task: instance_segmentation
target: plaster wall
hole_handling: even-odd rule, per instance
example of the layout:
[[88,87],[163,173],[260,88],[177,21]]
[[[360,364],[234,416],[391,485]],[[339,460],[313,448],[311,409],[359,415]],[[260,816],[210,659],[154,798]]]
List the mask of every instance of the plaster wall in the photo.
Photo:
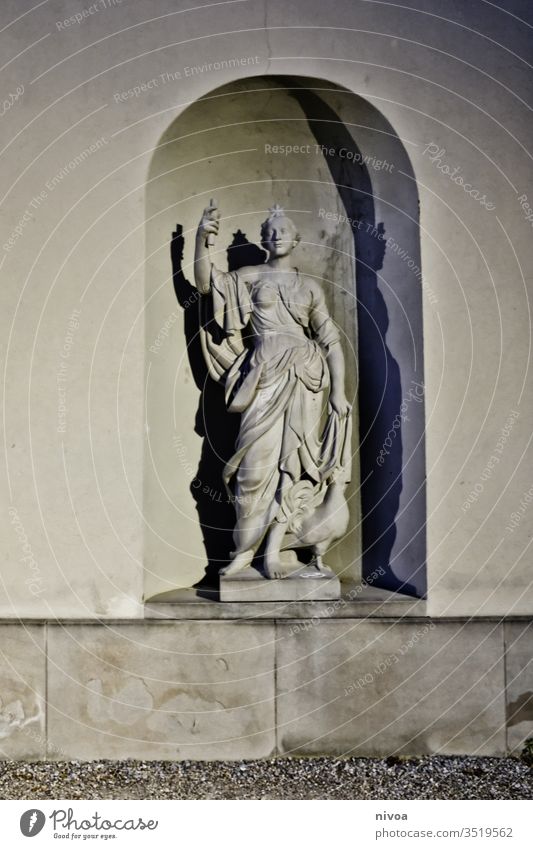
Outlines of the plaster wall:
[[[49,2],[30,12],[30,2],[2,3],[2,25],[9,25],[4,80],[5,90],[25,89],[3,120],[1,332],[5,404],[1,529],[3,555],[1,612],[3,616],[138,617],[142,616],[144,543],[143,492],[145,335],[145,186],[155,145],[191,101],[236,78],[275,73],[323,78],[357,93],[380,110],[408,149],[420,196],[421,254],[427,285],[423,287],[426,424],[428,609],[431,616],[532,614],[533,598],[530,582],[530,508],[523,495],[530,490],[532,394],[529,375],[531,279],[525,264],[532,233],[518,198],[529,193],[528,116],[523,102],[528,96],[525,32],[511,14],[526,15],[527,3],[514,2],[480,20],[474,4],[421,2],[416,11],[377,3],[237,2],[186,11],[186,3],[122,2],[61,30],[56,24],[83,7],[83,2]],[[438,166],[459,171],[495,209],[484,207]],[[185,69],[240,57],[248,64],[187,74]],[[180,76],[120,99],[137,85],[178,71]],[[97,146],[50,189],[46,185],[91,145]],[[383,269],[384,277],[402,260],[389,254]],[[430,144],[445,152],[432,161]]]

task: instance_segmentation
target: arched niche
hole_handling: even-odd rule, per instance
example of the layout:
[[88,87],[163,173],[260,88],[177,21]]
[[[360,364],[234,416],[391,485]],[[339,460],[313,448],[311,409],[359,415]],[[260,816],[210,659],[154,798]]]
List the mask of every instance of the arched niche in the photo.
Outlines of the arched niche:
[[145,554],[147,600],[180,587],[212,585],[231,548],[233,507],[223,488],[221,470],[233,447],[239,421],[224,410],[223,389],[208,377],[200,349],[197,294],[193,285],[193,253],[196,226],[204,206],[216,195],[222,213],[221,230],[216,245],[216,265],[230,269],[262,260],[258,233],[267,209],[277,201],[291,214],[303,236],[295,258],[301,269],[321,281],[334,318],[341,329],[347,366],[347,390],[354,404],[353,475],[348,492],[351,519],[348,534],[329,551],[326,560],[348,585],[363,578],[377,586],[421,596],[425,594],[425,496],[421,273],[416,183],[405,147],[383,115],[364,99],[325,80],[271,76],[247,78],[222,87],[192,104],[169,126],[153,154],[146,189],[146,348],[146,442],[144,504],[146,523]]

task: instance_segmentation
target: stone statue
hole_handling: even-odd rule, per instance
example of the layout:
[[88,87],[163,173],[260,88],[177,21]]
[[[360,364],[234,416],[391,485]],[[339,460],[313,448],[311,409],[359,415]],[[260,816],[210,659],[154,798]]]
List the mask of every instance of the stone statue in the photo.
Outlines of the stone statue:
[[225,467],[223,478],[237,510],[232,560],[220,574],[232,575],[248,567],[264,541],[263,570],[266,578],[284,578],[295,572],[296,554],[282,557],[282,552],[306,548],[313,554],[306,573],[325,572],[321,557],[333,541],[346,533],[349,516],[344,491],[349,480],[351,464],[351,408],[345,396],[344,361],[338,330],[329,314],[320,284],[294,267],[292,254],[301,239],[295,225],[276,204],[261,227],[261,244],[268,256],[264,264],[244,267],[232,272],[222,272],[211,262],[209,249],[218,233],[220,213],[214,200],[204,211],[197,233],[195,259],[195,282],[201,297],[203,353],[211,376],[224,384],[228,411],[241,414],[240,428],[234,454]]

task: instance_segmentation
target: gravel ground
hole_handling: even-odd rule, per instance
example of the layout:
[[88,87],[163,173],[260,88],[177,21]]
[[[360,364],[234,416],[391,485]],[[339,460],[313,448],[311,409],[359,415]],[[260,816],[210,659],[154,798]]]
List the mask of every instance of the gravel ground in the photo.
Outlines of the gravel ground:
[[404,759],[393,757],[384,759],[282,758],[241,762],[96,761],[90,762],[0,762],[0,798],[5,799],[408,799],[533,799],[533,768],[517,758],[432,757]]

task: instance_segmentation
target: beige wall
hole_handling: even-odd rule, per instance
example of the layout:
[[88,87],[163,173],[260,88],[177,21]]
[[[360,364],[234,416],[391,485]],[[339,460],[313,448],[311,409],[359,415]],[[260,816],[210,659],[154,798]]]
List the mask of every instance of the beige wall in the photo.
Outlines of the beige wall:
[[[145,185],[155,144],[189,102],[240,75],[290,73],[325,78],[359,93],[381,111],[408,149],[420,193],[422,264],[427,282],[424,306],[427,464],[429,609],[432,615],[533,613],[529,558],[531,466],[530,431],[532,396],[528,373],[530,333],[527,262],[531,231],[517,198],[528,191],[528,172],[525,73],[516,55],[526,55],[520,26],[502,11],[468,21],[468,5],[425,3],[421,14],[378,4],[259,3],[249,0],[137,23],[183,9],[187,4],[124,2],[60,31],[55,23],[85,7],[83,2],[49,2],[12,24],[4,72],[4,91],[26,88],[2,120],[7,146],[2,155],[2,245],[26,216],[13,248],[2,252],[2,354],[5,364],[5,467],[2,488],[2,616],[141,616],[145,523],[142,515],[145,339]],[[423,151],[431,142],[446,150],[441,159],[497,207],[489,212],[439,170]],[[260,57],[256,64],[185,76],[185,67],[235,57]],[[45,186],[66,164],[101,137],[107,139],[51,190]],[[182,76],[116,103],[114,95],[165,73]],[[29,3],[3,3],[2,26],[30,7]],[[58,402],[66,399],[66,432],[58,433]],[[43,41],[17,58],[19,52],[42,37]],[[465,506],[470,491],[477,489],[476,500]]]

